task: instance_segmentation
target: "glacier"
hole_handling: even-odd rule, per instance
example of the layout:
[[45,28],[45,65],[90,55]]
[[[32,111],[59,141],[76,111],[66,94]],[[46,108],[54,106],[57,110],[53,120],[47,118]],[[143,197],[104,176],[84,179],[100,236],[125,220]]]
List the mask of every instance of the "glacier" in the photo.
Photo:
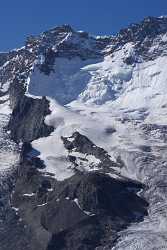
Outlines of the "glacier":
[[[121,250],[141,250],[167,249],[167,204],[166,200],[167,192],[166,173],[167,166],[166,147],[167,137],[167,76],[166,72],[167,58],[166,50],[167,46],[167,17],[147,18],[141,23],[132,25],[128,28],[119,32],[115,37],[95,37],[83,32],[76,32],[69,26],[58,27],[35,37],[29,38],[25,47],[14,51],[15,55],[0,67],[3,72],[16,62],[20,65],[20,58],[25,64],[17,80],[25,90],[25,97],[36,101],[46,99],[49,104],[49,111],[44,120],[45,125],[54,129],[51,133],[29,141],[34,152],[45,166],[38,169],[38,173],[53,179],[57,182],[64,183],[74,177],[76,173],[85,173],[100,172],[103,159],[92,151],[84,153],[70,147],[77,137],[82,135],[82,140],[88,139],[87,143],[98,150],[102,149],[107,160],[112,166],[105,174],[113,180],[132,180],[145,186],[138,191],[137,196],[146,200],[149,204],[148,213],[141,221],[141,213],[134,212],[134,217],[140,220],[131,223],[118,232],[118,236],[113,245],[94,249]],[[14,102],[17,113],[19,109],[15,100],[10,103],[6,94],[1,98],[0,114],[2,122],[2,128],[7,123],[11,112],[11,107]],[[18,153],[13,155],[13,145],[9,140],[9,148],[12,147],[12,153],[9,149],[2,152],[2,160],[5,164],[0,168],[1,173],[13,162],[17,162]],[[77,197],[70,202],[86,215],[93,217],[94,213],[82,208]],[[1,84],[1,92],[6,93],[10,88],[12,77]],[[24,198],[34,199],[35,191],[28,188],[23,194]],[[36,207],[47,207],[48,203],[43,201]],[[18,66],[12,70],[17,76]],[[71,197],[65,196],[65,205]],[[47,192],[52,192],[53,188],[49,187]],[[56,202],[60,202],[59,197]]]
[[[144,249],[148,250],[155,249],[167,249],[166,222],[167,213],[166,212],[166,176],[166,143],[159,138],[154,138],[154,134],[147,136],[142,129],[142,124],[157,124],[162,126],[167,124],[167,90],[166,86],[167,78],[166,70],[167,60],[167,56],[160,56],[153,60],[145,61],[140,58],[140,61],[131,65],[127,65],[124,61],[125,57],[135,56],[134,47],[134,43],[127,43],[111,55],[99,59],[87,60],[82,61],[78,56],[71,59],[61,58],[56,58],[54,63],[53,72],[49,75],[45,75],[39,70],[38,66],[35,65],[29,80],[27,92],[33,96],[47,96],[50,103],[51,114],[47,116],[45,120],[46,124],[54,126],[55,130],[48,138],[40,138],[32,143],[33,147],[40,152],[40,158],[45,161],[46,167],[45,171],[53,173],[58,180],[68,178],[74,174],[73,170],[68,168],[69,164],[66,159],[68,154],[61,141],[61,136],[68,136],[77,131],[91,139],[97,145],[104,148],[115,161],[119,155],[124,160],[126,168],[120,170],[121,174],[143,182],[148,186],[148,190],[141,194],[150,202],[149,214],[142,222],[133,224],[125,230],[120,233],[120,238],[112,250],[123,249],[133,250]],[[112,126],[117,131],[111,136],[105,133],[106,128]],[[150,147],[150,152],[143,152],[142,147]],[[166,42],[166,33],[161,39]],[[153,45],[150,50],[151,52],[155,49]],[[60,166],[55,169],[55,165]]]

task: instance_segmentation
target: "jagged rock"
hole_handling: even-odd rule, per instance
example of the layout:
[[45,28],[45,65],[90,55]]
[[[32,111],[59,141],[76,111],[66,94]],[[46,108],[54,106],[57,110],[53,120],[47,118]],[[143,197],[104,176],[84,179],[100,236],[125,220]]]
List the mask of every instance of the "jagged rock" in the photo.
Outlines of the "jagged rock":
[[93,156],[100,161],[98,165],[99,168],[108,169],[118,166],[115,162],[112,161],[111,158],[107,152],[102,148],[98,147],[91,141],[85,136],[79,133],[80,132],[76,132],[70,137],[62,137],[63,142],[65,147],[69,152],[69,159],[70,161],[75,162],[76,159],[71,155],[70,154],[72,152],[77,152],[88,155],[92,155]]
[[142,123],[141,128],[145,133],[146,137],[152,135],[153,137],[158,139],[159,138],[163,140],[165,143],[167,140],[167,125],[150,124],[143,124]]
[[[48,179],[40,174],[35,167],[31,167],[24,164],[20,169],[19,177],[16,184],[15,192],[12,199],[12,204],[19,208],[19,212],[22,218],[28,225],[36,237],[36,241],[40,240],[39,232],[43,235],[43,245],[48,245],[48,249],[79,249],[81,246],[86,249],[92,249],[101,244],[108,233],[115,239],[117,231],[129,224],[130,222],[142,220],[143,216],[147,214],[147,208],[148,204],[141,198],[135,194],[142,187],[141,184],[135,183],[128,181],[120,181],[112,178],[104,174],[97,173],[77,174],[70,178],[62,182],[58,182],[52,178]],[[56,238],[61,239],[58,246],[55,242]],[[52,187],[54,189],[50,192],[47,190]],[[31,176],[29,179],[29,171],[31,171]],[[92,238],[87,232],[91,232]],[[32,193],[35,195],[27,195]],[[76,230],[78,236],[76,238]],[[33,219],[35,215],[36,220]]]
[[55,61],[56,53],[50,48],[46,50],[44,54],[44,58],[45,58],[43,63],[39,66],[40,70],[46,74],[47,75],[49,75],[53,70],[54,72],[53,67]]
[[[25,95],[31,75],[35,67],[40,71],[39,73],[48,79],[52,74],[56,74],[54,67],[57,58],[72,60],[77,57],[84,64],[86,60],[95,59],[96,63],[89,68],[88,78],[95,72],[105,57],[115,60],[114,53],[122,52],[121,65],[119,69],[108,74],[113,74],[111,83],[107,75],[102,79],[96,75],[93,83],[102,83],[102,86],[108,87],[109,98],[96,101],[98,105],[109,100],[114,100],[122,94],[127,83],[131,81],[134,73],[132,69],[137,63],[140,69],[140,62],[148,62],[166,55],[167,43],[166,37],[162,37],[167,33],[167,17],[156,18],[148,17],[138,24],[134,24],[120,31],[116,36],[106,37],[94,37],[85,32],[74,31],[69,25],[60,26],[45,32],[37,36],[32,36],[27,39],[25,47],[6,53],[0,53],[0,79],[1,85],[0,96],[8,99],[0,100],[0,104],[4,104],[9,99],[12,113],[8,127],[11,133],[11,138],[17,142],[23,142],[19,165],[13,181],[6,180],[0,184],[0,211],[3,215],[3,221],[7,222],[0,231],[1,250],[10,250],[14,248],[29,250],[68,250],[74,250],[111,249],[118,236],[118,232],[124,229],[131,223],[141,222],[147,214],[148,203],[137,194],[142,188],[145,196],[152,206],[153,202],[157,204],[163,200],[162,207],[166,205],[164,197],[166,185],[166,181],[162,180],[159,176],[166,176],[165,147],[160,144],[167,142],[166,134],[167,130],[166,125],[148,124],[140,124],[148,116],[147,109],[132,109],[127,111],[123,108],[119,110],[121,115],[117,121],[123,121],[118,130],[125,125],[132,130],[127,124],[132,122],[131,113],[137,117],[140,113],[139,124],[140,132],[145,139],[160,140],[158,150],[153,148],[151,142],[147,145],[139,145],[131,140],[126,145],[128,149],[130,144],[135,145],[128,155],[120,150],[121,157],[115,163],[106,150],[96,145],[87,137],[78,132],[73,133],[70,137],[62,136],[61,138],[67,153],[66,157],[70,168],[74,170],[74,176],[60,182],[56,180],[54,174],[47,172],[45,162],[40,157],[40,152],[32,148],[30,142],[38,138],[50,135],[54,129],[44,123],[45,117],[50,114],[48,98],[44,97],[38,99]],[[148,188],[145,192],[145,185],[122,176],[112,169],[119,169],[129,167],[131,175],[137,177],[142,176]],[[112,140],[117,131],[117,143],[125,140],[124,135],[109,125],[102,132]],[[152,79],[162,73],[155,70],[147,75]],[[164,153],[161,162],[158,154],[163,146]],[[161,206],[148,212],[159,210],[163,216],[164,211]],[[95,162],[91,165],[86,156],[92,157]],[[124,74],[122,64],[130,70]],[[160,102],[161,107],[164,111],[167,104]],[[127,91],[138,89],[132,85]],[[67,88],[63,93],[67,96],[70,92]],[[19,211],[11,211],[11,204]],[[83,67],[71,77],[76,77]],[[83,161],[88,170],[81,166]],[[153,93],[152,97],[156,98],[158,93]],[[156,164],[160,164],[160,169],[156,169]],[[96,118],[96,112],[90,114]],[[103,73],[108,70],[105,65]],[[115,112],[111,104],[111,112]],[[132,50],[129,54],[128,45]],[[63,105],[69,103],[62,101]],[[157,190],[161,190],[160,196]],[[4,191],[8,191],[4,197]],[[77,93],[76,98],[81,93]]]
[[53,130],[53,128],[48,126],[44,123],[45,116],[49,114],[50,113],[49,108],[49,104],[46,98],[44,97],[41,99],[36,99],[30,98],[26,96],[23,96],[14,109],[7,129],[11,130],[11,135],[12,139],[18,142],[20,141],[27,142],[31,141],[40,137],[46,136],[50,134]]
[[[142,56],[143,59],[147,61],[148,60],[152,60],[156,58],[162,54],[164,55],[165,54],[166,46],[166,42],[161,41],[161,40],[162,39],[157,36],[165,34],[167,30],[167,18],[165,17],[156,18],[154,17],[147,17],[141,22],[137,24],[131,24],[128,28],[122,29],[120,31],[117,35],[111,38],[111,44],[113,45],[111,49],[110,53],[113,53],[116,49],[120,49],[124,44],[128,43],[132,43],[134,46],[135,51],[138,56]],[[155,46],[155,43],[160,43],[161,45],[159,48],[157,47],[154,52],[149,52],[150,47],[154,44]],[[133,59],[131,57],[124,60],[128,63],[126,64],[131,64],[136,61],[137,58]]]

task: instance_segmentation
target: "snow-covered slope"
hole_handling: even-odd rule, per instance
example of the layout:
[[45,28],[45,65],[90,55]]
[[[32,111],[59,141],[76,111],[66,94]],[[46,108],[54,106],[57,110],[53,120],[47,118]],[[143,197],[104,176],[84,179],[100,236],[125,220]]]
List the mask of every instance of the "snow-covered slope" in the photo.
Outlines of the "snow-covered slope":
[[[67,180],[71,177],[75,176],[76,172],[86,173],[98,171],[104,173],[117,180],[124,180],[129,178],[144,183],[148,189],[142,191],[137,195],[144,197],[149,203],[149,215],[141,222],[132,225],[120,233],[120,237],[113,249],[147,249],[167,249],[166,226],[166,160],[167,104],[167,75],[166,71],[167,59],[167,17],[154,18],[148,17],[139,24],[134,24],[126,29],[120,31],[115,37],[95,37],[83,32],[77,32],[67,25],[53,29],[36,37],[30,37],[27,41],[26,46],[17,51],[12,51],[5,64],[1,66],[1,72],[10,72],[7,79],[3,73],[1,89],[3,93],[7,91],[12,92],[10,87],[13,82],[24,92],[27,98],[38,100],[46,96],[49,103],[50,112],[45,118],[45,124],[54,128],[51,134],[32,141],[32,157],[34,151],[46,166],[38,171],[46,176],[52,174],[52,177],[59,181]],[[10,105],[14,107],[14,112],[20,112],[20,105],[17,109],[17,101],[13,98]],[[135,218],[139,218],[141,214],[135,214]]]
[[[152,43],[144,56],[148,55],[147,61],[138,51],[140,45],[137,44],[140,36],[134,41],[125,42],[111,52],[113,48],[113,38],[108,38],[108,44],[101,49],[101,53],[97,55],[94,44],[98,42],[98,38],[80,37],[80,33],[76,33],[70,30],[64,39],[56,45],[52,45],[52,49],[55,54],[51,56],[52,65],[46,65],[47,56],[40,53],[38,60],[35,61],[32,71],[27,81],[27,90],[26,94],[35,98],[40,98],[40,96],[46,96],[50,102],[50,108],[52,112],[45,120],[48,125],[54,126],[55,130],[49,138],[42,138],[37,141],[33,142],[33,146],[41,152],[41,158],[46,161],[48,165],[55,165],[57,159],[67,159],[67,153],[63,147],[61,140],[61,136],[69,136],[76,131],[85,135],[98,145],[106,149],[113,156],[112,148],[119,143],[118,135],[126,132],[123,125],[118,120],[124,119],[137,120],[144,123],[149,123],[166,124],[167,102],[167,96],[166,83],[167,79],[166,70],[167,56],[162,52],[161,44],[162,42],[164,47],[167,42],[166,37],[166,31],[161,23],[162,22],[166,23],[166,18],[153,19],[146,19],[142,25],[153,25],[153,21],[161,24],[161,29],[160,34],[156,35],[156,29],[152,39]],[[90,58],[82,59],[77,50],[84,54],[86,49],[93,51]],[[117,131],[115,135],[110,136],[105,132],[107,128],[114,126]],[[59,44],[66,48],[68,56],[63,51],[61,56],[56,54],[59,49]],[[143,39],[143,45],[148,39],[147,34]],[[50,67],[50,72],[46,74],[45,68]],[[154,58],[149,58],[151,52],[154,53]],[[116,37],[119,38],[120,34]]]
[[[69,153],[63,144],[62,137],[69,137],[76,131],[86,136],[97,145],[105,149],[109,154],[112,161],[116,162],[119,157],[124,161],[126,167],[122,169],[115,169],[116,175],[110,174],[117,179],[119,174],[138,180],[148,185],[148,190],[144,195],[150,203],[150,215],[141,223],[136,225],[132,225],[129,229],[121,233],[121,240],[113,249],[167,249],[165,230],[166,221],[165,202],[165,196],[161,189],[156,186],[159,181],[163,186],[166,169],[162,166],[161,161],[166,161],[163,156],[166,151],[166,147],[164,141],[158,137],[156,139],[157,129],[153,130],[149,137],[142,129],[143,124],[150,124],[167,125],[167,76],[166,72],[167,58],[164,47],[166,47],[167,41],[167,26],[163,27],[159,34],[156,34],[155,27],[151,28],[155,31],[154,37],[145,36],[139,44],[138,38],[125,42],[114,49],[112,38],[110,38],[108,44],[103,47],[100,54],[83,60],[81,57],[75,54],[70,57],[66,56],[56,57],[51,67],[51,71],[48,75],[41,71],[41,65],[45,60],[44,55],[42,63],[37,60],[33,66],[33,70],[28,79],[27,95],[34,96],[46,96],[50,102],[50,106],[51,114],[47,116],[45,122],[49,125],[54,126],[54,131],[48,138],[41,138],[31,143],[33,147],[40,152],[40,157],[45,163],[47,167],[43,171],[53,173],[58,180],[62,180],[74,175],[75,172],[69,161]],[[66,37],[66,41],[73,49],[73,43],[77,44],[75,39],[71,39],[71,35]],[[77,168],[81,171],[90,171],[93,169],[83,165]],[[153,19],[145,19],[144,25],[153,25]],[[166,26],[166,18],[160,18],[155,20],[156,24],[164,21]],[[146,44],[150,41],[147,48],[141,49],[141,43]],[[87,46],[92,49],[92,44],[87,40]],[[74,150],[72,153],[75,157],[79,153]],[[114,133],[107,133],[107,131],[112,128]],[[149,152],[143,152],[144,148],[149,148]],[[79,159],[87,156],[79,155]],[[68,48],[68,54],[72,48]],[[95,164],[97,160],[92,158]],[[144,49],[147,51],[142,55]],[[151,159],[149,164],[147,158]]]

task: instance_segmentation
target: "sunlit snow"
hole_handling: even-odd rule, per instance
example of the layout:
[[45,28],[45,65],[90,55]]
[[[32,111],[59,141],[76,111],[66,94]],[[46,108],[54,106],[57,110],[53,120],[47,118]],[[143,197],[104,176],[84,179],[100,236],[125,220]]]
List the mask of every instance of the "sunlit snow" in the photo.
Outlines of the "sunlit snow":
[[[167,248],[166,224],[167,218],[167,213],[166,192],[163,191],[166,186],[166,157],[167,153],[166,144],[157,136],[155,130],[155,135],[146,136],[141,127],[142,124],[158,124],[163,125],[167,124],[167,76],[166,72],[167,58],[165,55],[151,61],[145,62],[141,60],[131,65],[124,64],[124,58],[130,56],[134,56],[133,44],[130,43],[125,45],[122,49],[117,51],[113,54],[97,60],[87,60],[83,61],[77,57],[72,59],[56,58],[53,72],[48,76],[39,71],[36,64],[30,78],[27,95],[35,96],[41,96],[46,95],[50,103],[51,114],[47,116],[45,120],[46,124],[54,126],[55,130],[50,136],[32,142],[33,147],[40,152],[40,158],[43,159],[46,165],[46,169],[41,171],[52,173],[59,180],[63,180],[72,176],[74,172],[67,159],[68,153],[63,144],[60,136],[71,136],[73,132],[77,131],[86,136],[98,146],[103,147],[111,156],[114,161],[120,155],[126,166],[121,171],[122,175],[138,180],[146,184],[149,189],[143,194],[150,204],[149,212],[149,216],[145,218],[143,222],[131,225],[129,228],[120,233],[120,238],[113,250],[135,250],[140,249],[144,250],[163,249]],[[113,127],[116,132],[110,135],[105,132],[107,127]],[[147,152],[142,151],[143,146],[149,146],[151,151]],[[86,166],[84,170],[89,171]],[[163,39],[167,39],[164,35]],[[157,183],[161,183],[160,187]]]

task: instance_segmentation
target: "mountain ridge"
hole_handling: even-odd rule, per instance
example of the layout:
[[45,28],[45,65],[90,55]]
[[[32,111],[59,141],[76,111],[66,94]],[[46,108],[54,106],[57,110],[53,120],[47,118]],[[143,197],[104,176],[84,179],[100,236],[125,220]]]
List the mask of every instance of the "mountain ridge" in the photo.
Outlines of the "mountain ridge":
[[[164,227],[166,222],[166,193],[165,189],[166,181],[166,139],[167,107],[166,76],[167,17],[159,18],[147,17],[139,24],[134,24],[122,30],[115,37],[93,37],[84,32],[76,32],[68,25],[55,28],[36,37],[31,36],[23,48],[0,55],[0,94],[0,114],[7,116],[6,130],[21,152],[16,175],[13,179],[12,195],[10,187],[2,207],[2,213],[9,221],[5,226],[5,219],[0,225],[0,238],[6,232],[10,232],[10,238],[17,239],[17,249],[36,250],[77,250],[82,249],[86,250],[149,249],[162,249],[167,246]],[[10,240],[2,242],[2,250],[8,250],[12,249],[13,244]],[[10,230],[9,223],[17,224],[16,231]],[[8,199],[9,206],[5,204]],[[151,246],[150,240],[154,242]]]

